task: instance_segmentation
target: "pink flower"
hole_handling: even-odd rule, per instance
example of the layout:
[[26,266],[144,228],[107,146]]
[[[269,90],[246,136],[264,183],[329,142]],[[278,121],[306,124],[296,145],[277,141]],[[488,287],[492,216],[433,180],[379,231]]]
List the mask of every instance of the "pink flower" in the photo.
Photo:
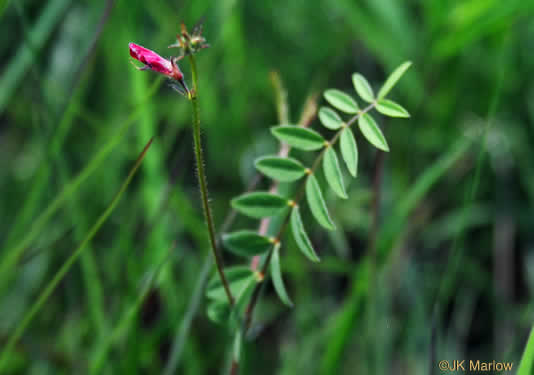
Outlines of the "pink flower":
[[146,65],[139,70],[145,70],[149,69],[165,75],[179,82],[188,93],[187,85],[186,87],[183,74],[177,64],[175,59],[168,60],[162,57],[153,51],[150,50],[134,43],[129,43],[130,56]]

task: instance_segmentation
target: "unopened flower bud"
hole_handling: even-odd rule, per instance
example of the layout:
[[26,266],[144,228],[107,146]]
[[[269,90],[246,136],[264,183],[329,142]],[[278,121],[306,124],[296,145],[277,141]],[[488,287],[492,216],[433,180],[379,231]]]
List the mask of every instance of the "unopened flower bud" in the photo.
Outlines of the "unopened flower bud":
[[177,64],[175,59],[168,60],[162,57],[153,51],[150,50],[134,43],[129,43],[130,56],[144,64],[145,66],[137,69],[144,70],[151,70],[165,75],[179,82],[186,91],[187,92],[189,91],[185,83],[183,74]]

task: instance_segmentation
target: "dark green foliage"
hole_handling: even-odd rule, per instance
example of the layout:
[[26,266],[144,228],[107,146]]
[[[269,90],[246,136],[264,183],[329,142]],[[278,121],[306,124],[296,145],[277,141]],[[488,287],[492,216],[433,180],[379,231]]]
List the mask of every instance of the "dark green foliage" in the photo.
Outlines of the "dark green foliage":
[[282,274],[280,262],[280,246],[281,245],[277,244],[274,249],[270,264],[271,270],[271,275],[273,282],[274,287],[278,295],[284,304],[290,307],[293,307],[293,303],[288,295],[282,278]]
[[334,230],[335,226],[330,216],[320,187],[315,176],[314,175],[310,175],[306,183],[306,196],[308,204],[313,215],[320,225],[329,230]]
[[[231,289],[235,295],[239,295],[242,290],[246,287],[250,280],[254,278],[253,272],[247,266],[236,266],[232,267],[228,267],[224,270]],[[216,273],[213,276],[206,286],[206,294],[208,298],[220,301],[226,301],[226,296],[220,279]]]
[[325,178],[329,184],[332,189],[340,198],[347,199],[347,195],[345,189],[344,183],[337,155],[333,147],[328,147],[325,152],[323,159],[323,167]]
[[357,176],[358,157],[358,152],[357,145],[355,140],[354,135],[351,129],[347,128],[342,131],[340,138],[340,149],[347,168],[352,176],[355,177]]
[[284,142],[295,148],[308,151],[320,149],[324,146],[325,139],[318,133],[316,131],[295,126],[278,126],[271,129],[274,136],[278,138],[279,140]]
[[293,158],[272,156],[267,156],[256,159],[255,164],[256,168],[265,175],[275,180],[286,182],[291,182],[299,179],[305,174],[306,170],[304,166],[297,160]]
[[272,243],[267,237],[259,235],[256,232],[245,230],[225,234],[223,237],[223,241],[227,249],[236,254],[243,256],[250,256],[257,255],[267,252],[272,245]]
[[232,207],[245,215],[255,218],[261,218],[273,216],[279,213],[288,206],[288,200],[276,194],[265,192],[255,192],[244,194],[232,200]]
[[310,260],[314,262],[319,262],[320,260],[316,253],[314,249],[302,223],[299,207],[297,206],[292,209],[291,218],[290,220],[293,237],[300,251]]
[[[241,375],[430,373],[433,358],[512,361],[515,371],[531,372],[533,340],[528,341],[533,307],[532,214],[534,203],[533,129],[534,33],[532,1],[441,1],[343,0],[246,2],[242,1],[106,1],[26,0],[0,2],[0,49],[0,352],[53,277],[84,239],[114,196],[148,138],[156,136],[149,153],[121,200],[29,324],[0,374],[222,374],[231,356],[235,331],[254,287],[263,284],[248,336],[242,338]],[[218,300],[205,297],[206,283],[213,273],[192,155],[191,105],[153,72],[139,72],[129,63],[128,42],[137,42],[168,58],[182,19],[190,27],[202,17],[210,48],[198,52],[200,108],[208,183],[218,237],[243,229],[258,230],[259,221],[238,215],[229,227],[223,227],[231,199],[244,192],[254,179],[256,158],[278,153],[280,144],[270,133],[269,126],[299,124],[302,106],[308,96],[314,96],[317,107],[331,107],[345,123],[370,105],[353,89],[352,72],[361,73],[372,88],[378,109],[370,112],[392,152],[385,154],[368,141],[355,121],[349,129],[324,129],[316,115],[306,126],[315,132],[300,150],[293,146],[288,155],[308,169],[336,133],[342,131],[335,146],[348,199],[340,199],[324,178],[322,160],[313,171],[337,231],[325,231],[310,210],[302,187],[309,175],[299,167],[277,189],[286,202],[264,233],[273,238],[290,215],[279,247],[280,274],[294,309],[284,306],[272,285],[271,267],[264,275],[250,271],[249,259],[234,255],[221,244],[225,266],[244,266],[239,309],[229,307],[221,288]],[[262,172],[256,190],[267,191],[281,177]],[[273,93],[268,76],[277,70],[286,90]],[[183,58],[179,64],[190,86],[190,64]],[[407,114],[389,103],[396,102],[410,113],[409,120],[389,116]],[[391,84],[407,66],[405,58],[414,62],[393,88]],[[277,116],[278,103],[286,101],[285,115]],[[300,194],[297,210],[286,203]]]

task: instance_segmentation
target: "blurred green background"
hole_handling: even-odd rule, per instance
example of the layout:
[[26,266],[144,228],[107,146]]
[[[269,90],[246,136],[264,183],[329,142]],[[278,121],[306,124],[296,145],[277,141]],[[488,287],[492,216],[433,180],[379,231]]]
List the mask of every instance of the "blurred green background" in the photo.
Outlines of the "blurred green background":
[[[414,64],[391,94],[413,115],[409,120],[379,118],[392,152],[382,155],[359,137],[359,176],[348,185],[349,201],[338,200],[325,188],[329,208],[339,231],[326,233],[305,213],[304,222],[323,262],[313,265],[300,254],[289,237],[281,265],[295,309],[283,307],[269,284],[262,298],[243,355],[242,374],[438,374],[437,361],[459,359],[511,361],[516,369],[534,317],[534,165],[531,151],[534,147],[534,2],[521,0],[438,0],[196,1],[113,1],[25,0],[0,2],[0,311],[0,351],[45,287],[85,237],[115,195],[145,144],[154,135],[154,143],[119,204],[30,322],[2,369],[10,374],[224,374],[230,359],[232,337],[227,329],[207,319],[202,287],[210,269],[209,250],[196,186],[189,104],[154,73],[136,71],[129,61],[128,42],[136,42],[167,56],[181,22],[191,25],[202,18],[210,48],[199,53],[200,100],[208,178],[216,223],[219,228],[230,209],[229,200],[244,191],[254,177],[253,158],[276,152],[278,146],[268,129],[279,122],[269,72],[277,71],[287,91],[290,117],[296,123],[306,98],[332,87],[352,93],[351,73],[362,72],[377,90],[392,69],[407,59]],[[231,228],[254,227],[254,222],[238,216]],[[241,262],[225,253],[227,264]],[[189,80],[188,64],[181,66]],[[378,209],[372,204],[378,190]]]

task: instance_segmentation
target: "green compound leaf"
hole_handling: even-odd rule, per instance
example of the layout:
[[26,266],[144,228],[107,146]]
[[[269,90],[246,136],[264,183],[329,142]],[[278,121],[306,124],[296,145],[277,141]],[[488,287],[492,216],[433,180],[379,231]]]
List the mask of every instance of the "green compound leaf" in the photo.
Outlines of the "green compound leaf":
[[260,235],[256,232],[248,230],[242,230],[226,234],[223,237],[223,241],[227,249],[237,255],[246,256],[252,256],[262,254],[268,251],[272,247],[272,242],[268,237]]
[[358,123],[361,131],[368,141],[377,148],[384,151],[388,152],[389,150],[385,137],[373,118],[369,114],[365,113],[359,119]]
[[262,173],[268,177],[283,182],[291,182],[300,179],[306,172],[306,168],[296,159],[287,157],[269,156],[257,158],[255,164],[256,168]]
[[342,174],[340,169],[337,155],[333,147],[328,147],[324,154],[323,163],[323,169],[326,179],[328,183],[332,189],[340,198],[347,199],[347,195],[345,189]]
[[271,131],[274,136],[281,141],[285,142],[289,145],[298,149],[304,150],[306,151],[317,150],[321,148],[325,145],[325,139],[318,133],[310,129],[296,126],[282,125],[282,126],[271,127]]
[[319,262],[320,260],[313,248],[312,244],[308,237],[302,222],[298,205],[292,209],[290,221],[292,233],[296,243],[299,249],[307,258],[313,262]]
[[247,193],[233,199],[231,202],[232,207],[244,215],[254,218],[262,218],[276,215],[288,206],[289,201],[285,198],[278,195],[266,192],[254,192],[250,193]]
[[358,73],[354,73],[352,77],[354,87],[359,96],[364,100],[370,103],[374,101],[374,95],[373,90],[368,82],[364,76]]
[[387,99],[381,99],[377,101],[376,107],[377,111],[387,116],[393,117],[406,118],[411,117],[407,110],[397,103]]
[[306,195],[309,206],[311,211],[313,215],[320,225],[329,230],[335,230],[335,226],[329,215],[326,204],[323,197],[320,187],[315,176],[310,174],[306,183]]
[[393,71],[387,79],[378,93],[378,99],[384,98],[395,85],[402,76],[411,65],[412,63],[408,61],[402,64]]
[[340,128],[343,124],[343,122],[339,115],[335,111],[328,107],[321,107],[318,114],[319,119],[323,125],[327,128],[332,130],[336,130]]
[[[242,289],[247,286],[251,278],[255,278],[252,270],[247,266],[235,266],[231,267],[226,267],[224,271],[232,293],[235,296],[239,295]],[[208,283],[206,289],[206,296],[211,299],[221,301],[227,301],[227,297],[222,283],[218,273],[215,273]]]
[[342,132],[340,138],[340,147],[341,153],[346,165],[349,172],[353,177],[357,177],[358,152],[356,142],[353,133],[351,129],[347,127]]
[[355,100],[349,95],[339,90],[335,89],[329,89],[324,92],[324,97],[327,101],[330,104],[337,109],[345,113],[350,114],[356,114],[359,108]]
[[280,264],[280,257],[279,252],[280,246],[279,242],[274,248],[270,264],[271,271],[271,275],[274,287],[277,294],[283,303],[290,307],[293,307],[293,303],[287,293],[282,277],[281,269]]

